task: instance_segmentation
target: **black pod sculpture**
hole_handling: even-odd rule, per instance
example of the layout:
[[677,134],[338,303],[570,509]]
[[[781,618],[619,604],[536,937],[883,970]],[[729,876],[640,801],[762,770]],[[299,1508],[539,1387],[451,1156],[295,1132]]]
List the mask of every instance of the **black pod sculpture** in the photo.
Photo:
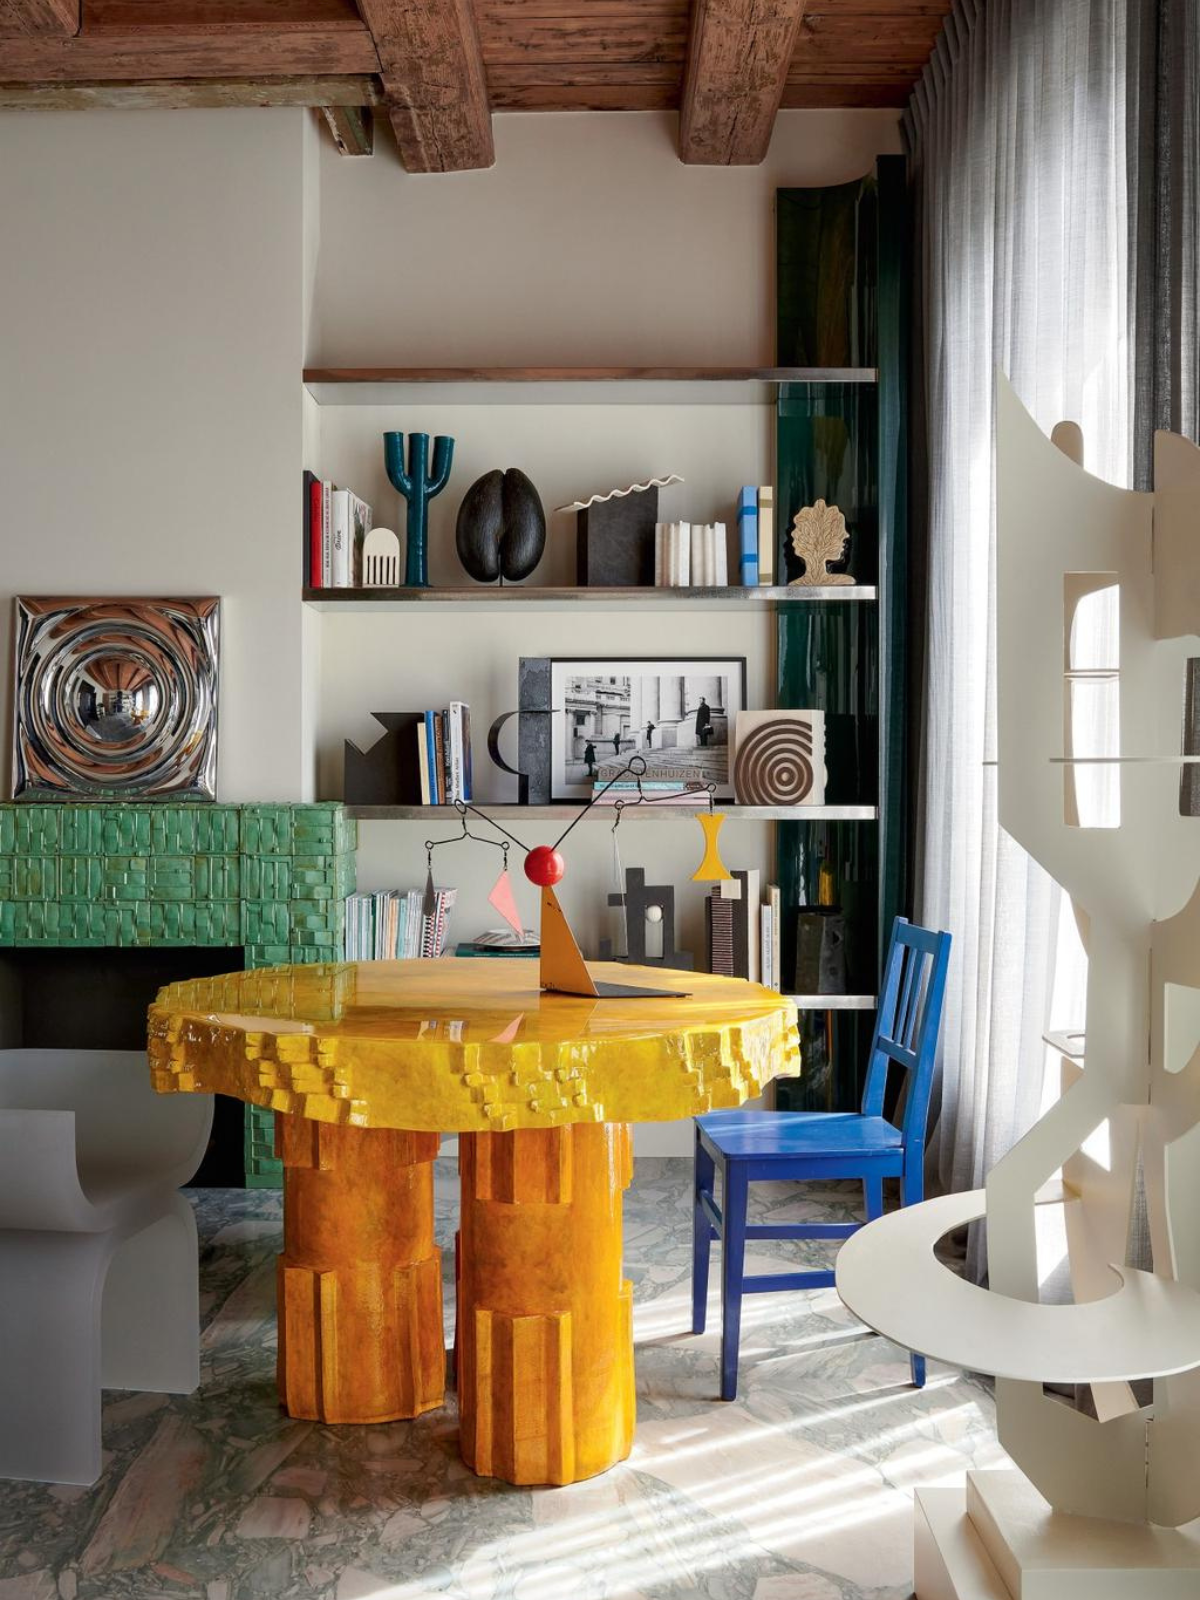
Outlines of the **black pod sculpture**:
[[535,485],[518,468],[496,469],[482,476],[468,489],[459,509],[456,527],[456,547],[459,558],[468,575],[481,583],[521,581],[537,566],[545,547],[546,525],[544,509]]

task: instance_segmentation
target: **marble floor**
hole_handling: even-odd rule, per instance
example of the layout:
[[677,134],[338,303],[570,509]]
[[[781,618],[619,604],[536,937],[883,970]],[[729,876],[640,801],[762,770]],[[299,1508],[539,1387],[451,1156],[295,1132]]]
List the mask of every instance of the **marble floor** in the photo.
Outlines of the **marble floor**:
[[[642,1160],[627,1198],[627,1271],[635,1285],[639,1431],[631,1459],[597,1479],[561,1489],[519,1489],[470,1475],[457,1457],[455,1405],[413,1421],[373,1428],[332,1427],[291,1420],[279,1413],[274,1392],[274,1257],[282,1239],[277,1193],[193,1191],[201,1237],[202,1383],[190,1398],[109,1392],[104,1411],[105,1468],[91,1489],[0,1483],[0,1600],[529,1600],[898,1600],[911,1594],[911,1494],[915,1485],[959,1482],[967,1466],[1005,1464],[994,1435],[992,1401],[984,1385],[932,1363],[925,1391],[909,1388],[906,1355],[857,1326],[832,1291],[753,1297],[745,1303],[740,1398],[732,1404],[717,1401],[717,1336],[689,1337],[690,1165],[675,1160]],[[856,1215],[857,1189],[776,1184],[752,1190],[758,1212],[778,1221]],[[440,1160],[436,1190],[440,1243],[451,1246],[456,1208],[455,1163]],[[800,1253],[817,1262],[828,1246],[762,1243],[750,1261]]]

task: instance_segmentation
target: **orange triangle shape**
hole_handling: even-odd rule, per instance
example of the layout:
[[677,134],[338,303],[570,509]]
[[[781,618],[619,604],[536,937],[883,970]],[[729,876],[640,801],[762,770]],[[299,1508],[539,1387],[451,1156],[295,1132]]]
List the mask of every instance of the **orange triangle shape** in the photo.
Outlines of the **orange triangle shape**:
[[540,982],[542,990],[598,998],[598,991],[552,887],[543,887],[542,894],[540,945]]

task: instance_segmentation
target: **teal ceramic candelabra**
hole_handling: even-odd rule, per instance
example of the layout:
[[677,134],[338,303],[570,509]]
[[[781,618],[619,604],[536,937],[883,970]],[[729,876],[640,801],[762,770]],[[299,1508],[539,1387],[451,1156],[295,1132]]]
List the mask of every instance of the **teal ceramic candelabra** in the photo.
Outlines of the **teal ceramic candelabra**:
[[434,438],[432,476],[429,465],[429,436],[422,433],[409,434],[408,467],[404,465],[404,434],[399,432],[384,433],[385,466],[390,482],[407,499],[406,587],[428,587],[427,524],[428,502],[446,486],[451,470],[454,440],[446,435]]

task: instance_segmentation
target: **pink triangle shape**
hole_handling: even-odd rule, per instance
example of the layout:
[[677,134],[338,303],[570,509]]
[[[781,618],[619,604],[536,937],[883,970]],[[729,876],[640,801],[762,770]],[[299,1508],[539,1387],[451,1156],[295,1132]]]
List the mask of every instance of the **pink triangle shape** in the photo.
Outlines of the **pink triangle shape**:
[[523,927],[513,894],[509,874],[505,868],[501,873],[488,897],[488,901],[517,934],[523,933]]

